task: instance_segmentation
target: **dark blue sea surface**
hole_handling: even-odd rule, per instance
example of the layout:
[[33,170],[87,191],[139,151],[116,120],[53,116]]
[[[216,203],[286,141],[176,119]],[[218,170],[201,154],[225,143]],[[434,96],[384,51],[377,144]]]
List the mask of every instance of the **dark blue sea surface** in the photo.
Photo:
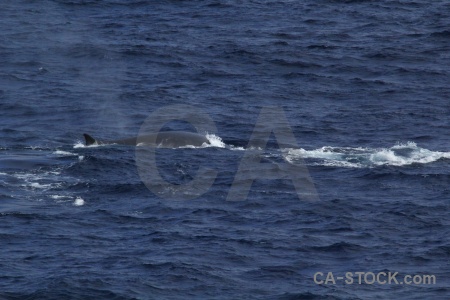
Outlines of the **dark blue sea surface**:
[[[41,1],[3,0],[0,8],[0,299],[437,299],[450,299],[450,3],[446,0],[380,0],[230,1],[45,0]],[[212,146],[153,149],[160,177],[170,185],[143,181],[135,158],[145,148],[121,145],[84,146],[83,133],[106,140],[137,136],[148,116],[173,105],[184,105],[210,116],[218,132],[199,132],[210,139]],[[389,284],[358,282],[314,283],[316,272],[344,277],[347,272],[398,273],[398,282],[406,275],[434,275],[436,284]],[[176,200],[166,196],[193,181],[205,167],[217,171],[212,187],[193,199]],[[282,111],[296,140],[296,145],[278,145],[277,122],[259,115],[265,106]],[[247,146],[257,130],[270,135],[267,147]],[[196,126],[181,120],[166,123],[164,130],[196,130]],[[298,180],[314,191],[312,201],[293,185]],[[246,196],[244,201],[226,201],[232,189]],[[307,166],[307,173],[292,173],[292,166]],[[272,179],[262,176],[276,171],[287,176]],[[241,165],[248,157],[261,164]],[[195,186],[186,191],[186,199],[197,191]]]

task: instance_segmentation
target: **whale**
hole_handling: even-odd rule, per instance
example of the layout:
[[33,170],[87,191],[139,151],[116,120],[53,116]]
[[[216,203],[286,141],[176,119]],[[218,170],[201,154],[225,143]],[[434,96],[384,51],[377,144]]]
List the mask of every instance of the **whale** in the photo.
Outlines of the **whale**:
[[84,133],[85,143],[86,146],[95,145],[103,145],[114,144],[135,146],[142,145],[166,148],[175,148],[189,146],[201,146],[205,144],[208,145],[210,144],[209,140],[204,136],[197,133],[190,132],[176,131],[162,131],[157,133],[122,139],[105,141],[103,140],[98,140],[92,137],[91,135]]

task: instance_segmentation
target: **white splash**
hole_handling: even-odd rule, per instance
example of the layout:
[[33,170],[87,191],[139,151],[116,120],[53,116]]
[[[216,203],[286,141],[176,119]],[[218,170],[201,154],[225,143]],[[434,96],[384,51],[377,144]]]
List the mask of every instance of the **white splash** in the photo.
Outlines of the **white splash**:
[[208,134],[208,132],[205,136],[207,139],[209,143],[204,143],[200,146],[186,145],[187,146],[177,147],[178,148],[188,148],[192,149],[201,148],[207,148],[211,147],[224,148],[226,147],[226,145],[219,136],[218,136],[214,134]]
[[81,197],[77,197],[73,203],[74,206],[82,206],[86,203],[85,202]]
[[206,134],[206,138],[207,138],[210,144],[211,145],[207,145],[203,144],[203,146],[208,147],[212,147],[225,148],[226,144],[224,143],[220,137],[214,134]]

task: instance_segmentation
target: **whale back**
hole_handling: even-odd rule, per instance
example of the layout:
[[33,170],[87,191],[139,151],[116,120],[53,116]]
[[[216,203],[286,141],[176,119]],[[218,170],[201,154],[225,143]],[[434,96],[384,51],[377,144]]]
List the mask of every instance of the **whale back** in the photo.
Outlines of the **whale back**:
[[94,145],[109,144],[131,145],[135,145],[140,144],[152,146],[173,148],[187,146],[201,146],[205,143],[208,144],[209,142],[205,136],[192,132],[170,131],[165,132],[160,132],[157,134],[150,134],[137,137],[130,138],[117,140],[107,141],[99,141],[87,134],[84,134],[85,142],[86,146]]

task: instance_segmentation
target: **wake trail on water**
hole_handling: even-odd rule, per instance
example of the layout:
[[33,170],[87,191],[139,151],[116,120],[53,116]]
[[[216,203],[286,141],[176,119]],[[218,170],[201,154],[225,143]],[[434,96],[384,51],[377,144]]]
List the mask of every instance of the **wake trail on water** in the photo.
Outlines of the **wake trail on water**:
[[[450,152],[435,151],[420,147],[414,142],[408,142],[404,143],[398,143],[392,147],[386,148],[350,147],[324,146],[318,149],[308,150],[301,148],[286,148],[281,150],[284,159],[290,163],[298,163],[307,158],[307,164],[314,166],[344,167],[347,168],[368,168],[380,166],[405,166],[415,164],[425,164],[434,162],[443,159],[450,159]],[[202,146],[197,146],[187,145],[179,148],[188,148],[197,149],[213,147],[219,148],[223,148],[235,151],[255,150],[271,152],[270,149],[259,149],[239,147],[224,143],[222,138],[214,134],[206,134],[209,144],[204,143]],[[95,145],[85,146],[81,141],[77,141],[73,148],[97,147],[106,145]],[[60,152],[59,155],[69,155],[69,153]]]
[[302,148],[298,149],[285,149],[284,159],[290,163],[297,163],[302,159],[308,159],[308,165],[312,165],[336,167],[361,168],[373,167],[386,165],[391,166],[403,166],[415,164],[425,164],[434,162],[442,159],[446,159],[450,158],[450,152],[446,152],[434,151],[419,147],[415,142],[408,142],[403,144],[400,143],[389,148],[375,148],[353,147],[342,147],[326,146],[312,150],[306,150]]

